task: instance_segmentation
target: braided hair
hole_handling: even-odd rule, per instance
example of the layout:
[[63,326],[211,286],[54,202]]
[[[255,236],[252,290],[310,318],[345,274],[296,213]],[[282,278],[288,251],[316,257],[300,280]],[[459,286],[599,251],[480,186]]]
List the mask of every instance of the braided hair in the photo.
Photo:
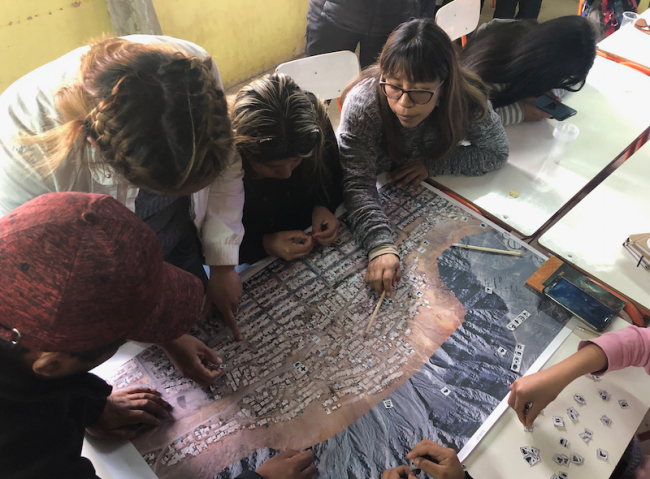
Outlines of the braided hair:
[[210,58],[189,57],[165,45],[144,45],[117,38],[111,38],[92,45],[88,53],[82,58],[80,83],[62,87],[56,96],[56,106],[63,119],[61,125],[22,142],[40,146],[47,153],[37,166],[49,173],[53,172],[70,154],[86,147],[86,137],[92,139],[99,149],[104,162],[133,185],[158,193],[172,194],[182,189],[199,189],[214,180],[234,158],[232,151],[233,135],[228,115],[226,98],[212,72],[213,63]]

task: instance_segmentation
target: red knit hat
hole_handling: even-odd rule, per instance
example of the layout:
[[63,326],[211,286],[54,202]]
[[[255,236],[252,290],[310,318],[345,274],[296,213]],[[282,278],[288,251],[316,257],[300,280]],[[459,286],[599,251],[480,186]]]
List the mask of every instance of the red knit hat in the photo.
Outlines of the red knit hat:
[[163,261],[161,246],[153,230],[112,197],[105,195],[78,193],[53,193],[39,196],[0,218],[0,338],[40,351],[57,352],[81,352],[124,339],[155,343],[163,343],[177,338],[190,329],[200,312],[203,300],[203,287],[198,278]]

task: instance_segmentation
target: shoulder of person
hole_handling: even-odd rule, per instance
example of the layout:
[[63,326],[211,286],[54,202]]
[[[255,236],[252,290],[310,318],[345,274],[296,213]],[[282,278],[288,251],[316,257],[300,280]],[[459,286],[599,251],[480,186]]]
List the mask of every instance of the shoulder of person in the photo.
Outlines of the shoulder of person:
[[362,81],[351,89],[346,98],[341,113],[341,123],[339,127],[339,131],[351,128],[358,128],[362,127],[375,129],[378,128],[381,132],[381,116],[377,84],[378,86],[378,80],[374,78],[369,78]]

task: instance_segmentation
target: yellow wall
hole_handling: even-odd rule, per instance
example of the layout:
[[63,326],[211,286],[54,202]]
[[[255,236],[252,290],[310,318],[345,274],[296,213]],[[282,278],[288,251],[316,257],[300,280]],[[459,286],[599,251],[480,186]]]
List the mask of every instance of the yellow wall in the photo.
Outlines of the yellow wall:
[[304,41],[308,0],[152,0],[162,29],[163,34],[192,41],[206,49],[213,57],[220,71],[224,85],[232,85],[276,66],[280,63],[294,58],[304,51]]
[[32,70],[86,43],[90,38],[99,37],[104,33],[113,34],[105,0],[0,0],[0,48],[2,63],[0,67],[0,92],[4,91],[11,83]]

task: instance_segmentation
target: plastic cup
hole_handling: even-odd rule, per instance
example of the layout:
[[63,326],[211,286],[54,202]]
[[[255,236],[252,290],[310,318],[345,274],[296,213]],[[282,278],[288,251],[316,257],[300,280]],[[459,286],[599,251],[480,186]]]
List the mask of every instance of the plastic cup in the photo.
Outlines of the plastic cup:
[[627,25],[633,24],[639,17],[638,13],[632,12],[626,12],[628,11],[624,12],[623,11],[621,23],[619,28],[622,28]]
[[579,128],[575,125],[571,123],[560,123],[555,126],[553,133],[553,142],[549,154],[549,159],[552,159],[556,163],[560,163],[567,146],[571,143],[576,140],[579,134]]

